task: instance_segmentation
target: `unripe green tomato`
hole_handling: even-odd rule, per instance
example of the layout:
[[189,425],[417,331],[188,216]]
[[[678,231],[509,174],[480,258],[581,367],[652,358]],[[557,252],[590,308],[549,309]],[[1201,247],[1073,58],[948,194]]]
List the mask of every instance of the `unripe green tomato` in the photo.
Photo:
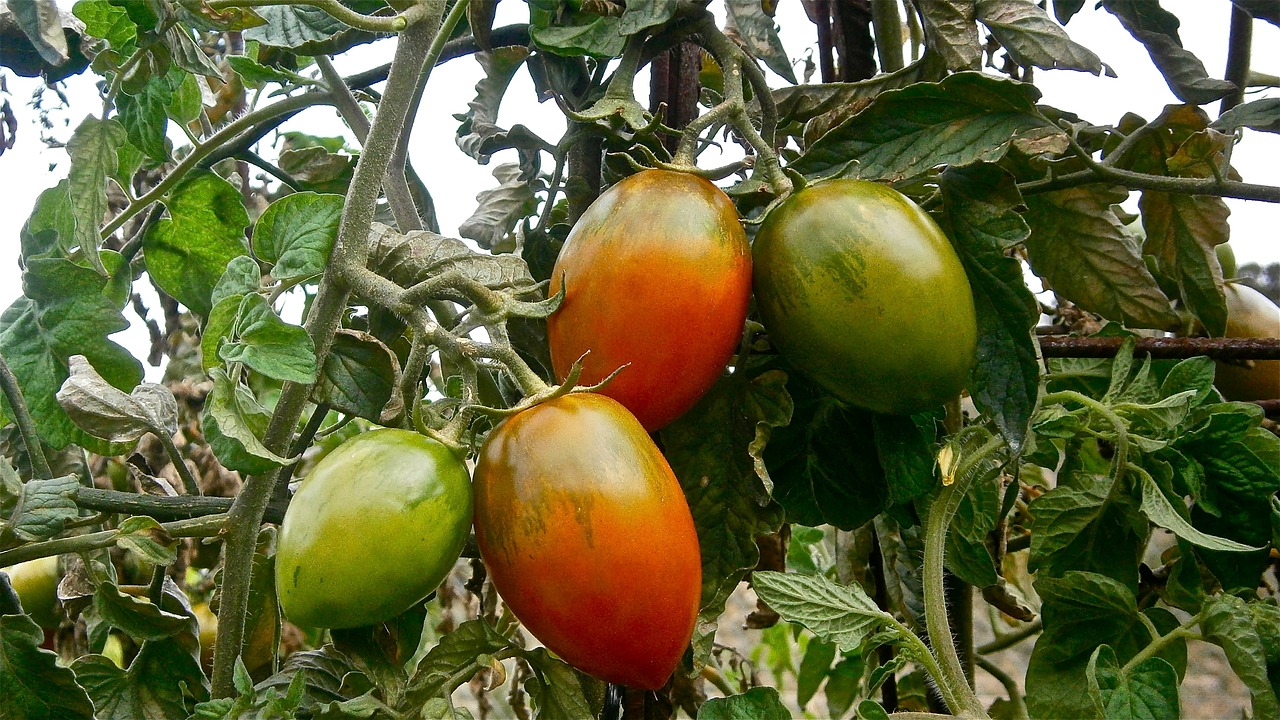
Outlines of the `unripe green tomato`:
[[[1226,337],[1243,338],[1280,338],[1280,307],[1261,293],[1245,285],[1227,282],[1224,287],[1227,307]],[[1218,362],[1214,384],[1226,399],[1239,401],[1280,399],[1280,360],[1259,360],[1250,368]]]
[[214,654],[214,643],[216,639],[218,623],[217,615],[212,611],[207,603],[201,602],[192,606],[192,611],[198,621],[198,633],[201,661],[202,666],[208,669],[212,667]]
[[463,459],[445,446],[418,433],[397,429],[382,429],[361,434],[338,447],[317,464],[292,499],[281,527],[275,568],[278,598],[285,617],[303,627],[347,628],[383,622],[414,606],[439,585],[458,559],[472,523],[472,498],[470,481]]
[[975,360],[977,335],[976,314],[970,287],[958,256],[938,225],[916,203],[887,185],[857,180],[836,180],[802,189],[768,214],[753,245],[754,289],[762,319],[773,343],[789,362],[840,400],[881,413],[910,414],[939,404],[961,392]]
[[1238,264],[1233,250],[1229,244],[1224,243],[1219,245],[1215,246],[1215,252],[1221,267],[1224,279],[1231,279],[1237,277],[1238,273]]
[[57,556],[52,556],[26,562],[4,569],[9,576],[11,584],[18,596],[26,613],[42,628],[55,629],[60,625],[61,617],[57,595],[57,589],[60,579]]

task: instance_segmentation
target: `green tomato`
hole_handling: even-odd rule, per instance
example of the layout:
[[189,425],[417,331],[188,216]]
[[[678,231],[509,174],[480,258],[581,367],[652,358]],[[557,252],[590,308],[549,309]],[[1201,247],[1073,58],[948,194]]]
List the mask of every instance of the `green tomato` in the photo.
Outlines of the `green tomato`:
[[10,582],[21,602],[24,610],[37,624],[46,629],[57,629],[62,618],[57,597],[57,589],[60,579],[57,556],[51,556],[22,563],[2,570],[10,576]]
[[415,605],[440,584],[458,559],[472,523],[472,492],[464,460],[447,447],[418,433],[396,429],[384,429],[364,433],[344,443],[319,462],[301,485],[290,504],[281,527],[275,568],[278,597],[285,617],[303,627],[347,628],[372,624],[390,619]]
[[975,359],[977,335],[976,316],[971,290],[959,258],[938,225],[910,199],[886,185],[864,181],[837,180],[805,188],[768,213],[753,244],[754,289],[763,322],[774,345],[789,362],[841,401],[883,413],[910,414],[939,404],[961,392]]
[[[1229,282],[1224,285],[1227,310],[1226,337],[1245,338],[1280,338],[1280,307],[1263,294],[1245,285]],[[1222,362],[1217,363],[1215,385],[1226,399],[1240,401],[1280,399],[1280,360],[1259,360],[1253,362],[1253,368]]]

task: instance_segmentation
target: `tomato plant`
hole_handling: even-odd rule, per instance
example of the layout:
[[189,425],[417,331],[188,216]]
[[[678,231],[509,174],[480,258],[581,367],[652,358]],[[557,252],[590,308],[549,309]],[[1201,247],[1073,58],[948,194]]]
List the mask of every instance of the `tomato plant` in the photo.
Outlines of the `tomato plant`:
[[940,404],[959,393],[975,360],[977,329],[973,300],[965,271],[947,238],[934,221],[908,198],[886,185],[854,180],[837,180],[806,188],[782,203],[765,218],[753,245],[756,299],[770,339],[790,362],[842,401],[880,412],[907,414]]
[[394,617],[418,602],[439,585],[458,558],[473,518],[470,481],[463,460],[445,445],[408,430],[383,429],[363,433],[340,446],[320,461],[299,487],[282,522],[276,564],[276,582],[282,611],[289,620],[304,627],[343,628],[373,624]]
[[649,169],[626,178],[601,195],[576,222],[559,254],[551,279],[551,293],[564,289],[564,303],[547,320],[550,351],[556,374],[561,379],[584,353],[582,383],[597,383],[621,367],[628,366],[600,392],[621,402],[651,431],[661,428],[693,406],[720,376],[740,340],[750,294],[751,260],[749,245],[730,199],[709,181],[691,174]]
[[[4,720],[286,717],[607,719],[755,717],[1280,717],[1275,671],[1280,661],[1280,448],[1277,313],[1243,285],[1280,300],[1275,249],[1251,241],[1280,202],[1275,146],[1280,107],[1267,77],[1276,3],[972,0],[793,3],[581,0],[27,0],[0,4],[0,150],[10,182],[0,218],[4,311],[0,313],[0,567],[12,567],[20,592],[0,592],[0,712]],[[31,562],[45,569],[36,594],[18,582]],[[998,697],[978,693],[977,672],[999,681]],[[1134,42],[1094,42],[1106,23]],[[1065,93],[1062,77],[1094,92]]]
[[549,401],[511,417],[493,431],[480,452],[475,474],[476,539],[497,591],[534,636],[575,667],[607,681],[650,690],[660,688],[671,675],[690,640],[698,607],[701,583],[700,551],[689,509],[673,472],[639,422],[619,403],[599,394],[575,394]]

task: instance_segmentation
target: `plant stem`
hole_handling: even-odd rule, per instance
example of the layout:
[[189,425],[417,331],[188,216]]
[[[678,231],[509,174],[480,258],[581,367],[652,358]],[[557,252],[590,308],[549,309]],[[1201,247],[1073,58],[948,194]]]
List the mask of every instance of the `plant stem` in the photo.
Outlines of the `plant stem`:
[[44,454],[44,446],[40,439],[18,382],[4,357],[0,354],[0,386],[9,405],[29,456],[34,476],[41,479],[52,479],[52,471]]
[[202,494],[198,484],[191,471],[173,440],[166,432],[154,433],[164,448],[182,481],[186,494],[192,496],[198,496]]
[[1121,669],[1123,676],[1131,673],[1138,665],[1157,654],[1169,644],[1179,639],[1192,638],[1200,638],[1199,634],[1194,628],[1200,624],[1204,611],[1200,612],[1166,634],[1156,638],[1130,659]]
[[147,193],[132,202],[101,229],[100,238],[106,239],[132,217],[161,198],[203,159],[245,130],[283,114],[291,114],[308,107],[333,103],[331,95],[326,92],[309,92],[301,95],[290,97],[268,106],[248,113],[222,128],[205,142],[195,146],[189,154],[176,164],[169,174]]
[[999,635],[992,641],[976,648],[977,655],[992,654],[1009,648],[1037,634],[1043,630],[1043,622],[1040,618],[1008,633]]
[[1185,194],[1215,196],[1275,203],[1280,203],[1280,187],[1227,180],[1173,177],[1154,175],[1125,170],[1104,164],[1098,164],[1093,167],[1055,177],[1018,184],[1018,189],[1025,196],[1085,185],[1101,183],[1121,184],[1131,189]]
[[[182,495],[172,496],[159,496],[89,487],[80,487],[73,499],[79,507],[100,512],[117,514],[144,515],[161,520],[170,520],[200,517],[224,513],[231,509],[233,498]],[[283,512],[269,507],[264,520],[277,523],[282,520]]]
[[1127,427],[1123,419],[1104,404],[1079,392],[1066,390],[1047,394],[1041,399],[1041,407],[1068,402],[1075,402],[1100,415],[1110,423],[1116,434],[1114,456],[1112,462],[1113,491],[1120,483],[1128,466],[1127,458],[1129,441]]
[[[120,535],[119,530],[107,530],[87,534],[32,543],[8,550],[0,552],[0,567],[7,566],[40,558],[64,554],[85,552],[110,547],[116,543]],[[220,534],[230,517],[228,513],[169,522],[160,525],[172,538],[193,537],[210,537]]]
[[999,446],[1000,438],[995,437],[963,462],[954,475],[955,481],[952,485],[943,487],[929,508],[925,526],[923,579],[926,625],[931,644],[940,661],[939,674],[935,679],[949,709],[960,716],[975,717],[987,717],[984,708],[966,679],[966,674],[954,643],[945,600],[944,568],[945,542],[949,524],[977,474],[969,471]]
[[1020,720],[1029,720],[1029,715],[1023,694],[1017,680],[1000,668],[996,664],[984,657],[976,657],[976,664],[989,674],[1000,682],[1005,689],[1013,706],[1014,717]]
[[[445,0],[422,0],[406,13],[420,10],[421,19],[400,34],[383,99],[354,172],[332,254],[305,325],[313,341],[319,366],[323,366],[343,317],[349,295],[347,276],[353,269],[364,269],[369,255],[368,235],[378,195],[399,135],[403,132],[408,111],[424,62],[439,27]],[[224,575],[212,683],[213,698],[229,697],[234,694],[233,665],[242,645],[252,562],[259,527],[279,476],[278,470],[249,477],[230,510],[224,558]],[[275,453],[283,452],[289,444],[298,421],[308,401],[310,385],[286,382],[262,442]]]

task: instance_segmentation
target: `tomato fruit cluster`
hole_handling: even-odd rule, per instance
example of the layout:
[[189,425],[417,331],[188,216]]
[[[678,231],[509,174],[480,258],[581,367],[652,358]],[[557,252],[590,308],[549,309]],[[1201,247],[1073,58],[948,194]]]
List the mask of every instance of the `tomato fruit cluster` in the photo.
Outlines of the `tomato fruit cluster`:
[[489,573],[502,599],[535,637],[570,664],[603,680],[645,689],[658,689],[670,677],[690,640],[699,606],[702,561],[695,528],[683,492],[667,462],[639,422],[622,405],[602,395],[584,393],[564,396],[538,405],[506,420],[493,431],[481,451],[475,473],[476,540]]
[[689,410],[717,381],[739,343],[749,303],[751,280],[751,251],[734,206],[724,192],[705,179],[690,174],[649,169],[622,180],[600,196],[575,224],[561,251],[553,272],[551,292],[559,292],[563,281],[564,299],[558,311],[548,318],[548,339],[555,372],[563,380],[573,363],[589,351],[583,362],[582,384],[596,384],[625,364],[629,366],[600,392],[621,402],[650,432],[660,428]]
[[368,625],[392,618],[420,601],[440,584],[459,557],[472,521],[472,494],[464,460],[444,445],[415,432],[396,429],[383,429],[359,434],[324,457],[303,482],[289,505],[280,532],[276,565],[276,584],[281,610],[293,623],[306,627],[342,628]]
[[788,361],[834,396],[848,403],[882,413],[909,414],[934,406],[960,393],[975,360],[977,331],[975,306],[965,272],[952,246],[935,222],[907,197],[886,185],[858,180],[836,180],[805,188],[783,202],[766,217],[754,241],[754,289],[758,307],[771,341]]

